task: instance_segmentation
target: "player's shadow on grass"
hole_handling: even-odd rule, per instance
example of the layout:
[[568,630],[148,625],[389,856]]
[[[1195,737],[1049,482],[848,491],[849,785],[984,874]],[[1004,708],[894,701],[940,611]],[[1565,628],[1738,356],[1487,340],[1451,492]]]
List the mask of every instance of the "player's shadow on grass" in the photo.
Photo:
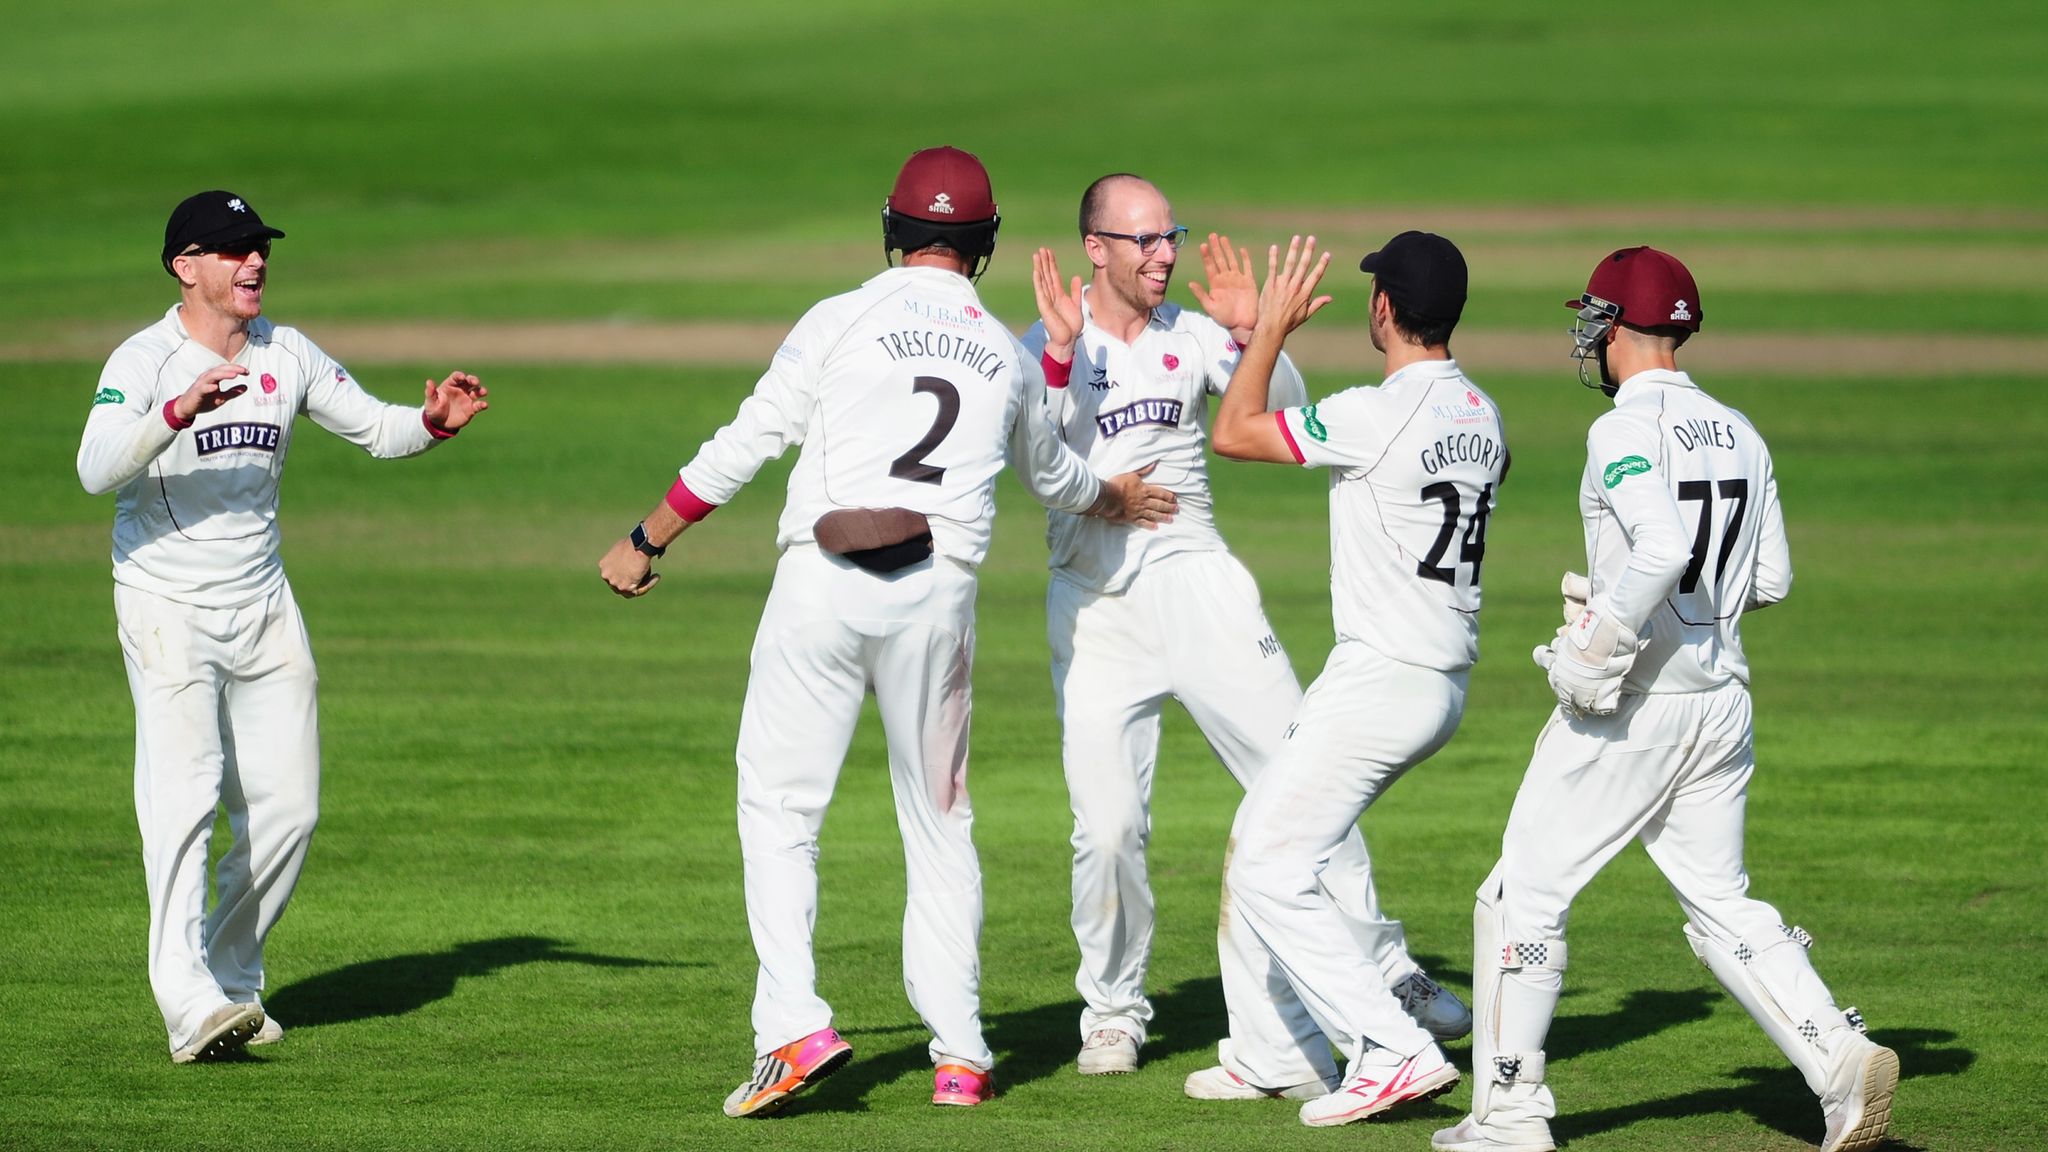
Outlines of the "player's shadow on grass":
[[[1077,1075],[1071,1067],[1080,1045],[1078,1000],[1064,1000],[1021,1010],[984,1017],[985,1037],[997,1059],[996,1082],[1001,1093],[1058,1073]],[[931,1067],[922,1024],[899,1027],[843,1031],[857,1051],[853,1062],[820,1084],[786,1114],[795,1115],[813,1111],[866,1111],[870,1092],[916,1073],[928,1073]],[[1211,1049],[1227,1033],[1227,1019],[1218,976],[1190,980],[1152,996],[1158,1025],[1148,1036],[1143,1055],[1146,1062],[1161,1061],[1193,1049]],[[881,1052],[873,1051],[876,1040],[895,1035],[915,1036],[914,1042]]]
[[355,963],[297,982],[264,997],[265,1007],[295,1029],[407,1014],[453,994],[458,979],[488,975],[512,966],[541,962],[558,962],[617,968],[701,966],[563,950],[561,941],[541,936],[511,936],[460,943],[441,952],[420,952]]
[[[1656,1100],[1588,1112],[1572,1112],[1567,1101],[1552,1124],[1553,1135],[1563,1142],[1616,1130],[1648,1119],[1682,1119],[1709,1113],[1742,1113],[1792,1139],[1817,1142],[1824,1124],[1819,1104],[1798,1072],[1785,1064],[1768,1067],[1743,1067],[1727,1072],[1742,1083],[1698,1090]],[[1871,1038],[1898,1052],[1901,1066],[1901,1093],[1910,1092],[1907,1083],[1921,1078],[1958,1075],[1973,1065],[1976,1053],[1966,1048],[1934,1046],[1958,1039],[1954,1032],[1926,1029],[1872,1031]],[[1916,1146],[1891,1139],[1879,1147],[1890,1152],[1919,1152]]]

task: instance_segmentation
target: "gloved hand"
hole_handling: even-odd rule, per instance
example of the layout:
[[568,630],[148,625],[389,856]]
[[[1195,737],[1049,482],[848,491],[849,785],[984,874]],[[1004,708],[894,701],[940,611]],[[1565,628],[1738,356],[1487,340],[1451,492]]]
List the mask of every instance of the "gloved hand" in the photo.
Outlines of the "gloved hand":
[[1567,625],[1573,624],[1584,613],[1591,598],[1590,580],[1587,576],[1568,571],[1563,576],[1560,589],[1563,597],[1563,622]]
[[1576,716],[1601,716],[1613,714],[1619,707],[1623,681],[1646,642],[1612,619],[1601,604],[1590,604],[1572,622],[1559,629],[1552,643],[1532,650],[1532,658],[1545,672],[1562,708]]

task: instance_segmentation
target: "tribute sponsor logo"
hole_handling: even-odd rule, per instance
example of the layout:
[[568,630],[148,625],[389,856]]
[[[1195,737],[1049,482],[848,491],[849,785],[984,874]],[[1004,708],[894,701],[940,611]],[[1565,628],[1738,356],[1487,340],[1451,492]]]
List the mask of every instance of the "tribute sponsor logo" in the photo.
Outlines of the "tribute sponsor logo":
[[280,441],[281,429],[278,425],[248,422],[217,425],[196,430],[194,435],[199,455],[203,457],[226,451],[246,449],[275,453]]
[[1140,401],[1096,416],[1099,433],[1105,438],[1111,438],[1128,429],[1144,425],[1179,426],[1184,403],[1176,399],[1153,399]]

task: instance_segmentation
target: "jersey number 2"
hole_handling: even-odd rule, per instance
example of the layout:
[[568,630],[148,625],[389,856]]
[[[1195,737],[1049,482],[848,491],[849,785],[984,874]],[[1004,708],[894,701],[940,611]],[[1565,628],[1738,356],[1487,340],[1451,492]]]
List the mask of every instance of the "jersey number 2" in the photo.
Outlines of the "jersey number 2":
[[[1461,516],[1461,500],[1458,487],[1450,482],[1437,482],[1421,488],[1422,500],[1437,500],[1443,504],[1443,522],[1429,552],[1417,565],[1417,574],[1422,577],[1455,586],[1457,581],[1456,566],[1438,566],[1447,554],[1453,537],[1457,535]],[[1492,485],[1488,484],[1480,494],[1477,507],[1465,525],[1459,548],[1458,562],[1471,564],[1468,586],[1479,586],[1480,572],[1486,546],[1486,522],[1492,507]]]
[[942,484],[946,468],[928,463],[925,457],[942,442],[954,427],[960,413],[960,397],[957,388],[950,381],[937,377],[921,376],[914,379],[913,394],[930,393],[938,400],[938,411],[933,424],[922,439],[892,462],[889,472],[890,477],[919,483]]

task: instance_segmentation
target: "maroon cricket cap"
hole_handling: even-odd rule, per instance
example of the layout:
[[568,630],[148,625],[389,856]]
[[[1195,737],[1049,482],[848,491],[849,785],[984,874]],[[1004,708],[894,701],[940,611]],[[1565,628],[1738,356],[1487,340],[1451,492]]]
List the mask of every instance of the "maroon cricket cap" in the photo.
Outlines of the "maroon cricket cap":
[[1402,314],[1426,322],[1457,322],[1468,297],[1468,269],[1462,254],[1452,241],[1433,233],[1411,230],[1399,234],[1360,261],[1361,270],[1373,275],[1379,288],[1401,309]]
[[[1675,326],[1698,332],[1703,316],[1697,285],[1688,269],[1675,256],[1647,246],[1617,250],[1601,261],[1591,276],[1584,294],[1619,306],[1621,323],[1641,328]],[[1566,301],[1567,307],[1577,310],[1586,306],[1583,298]]]
[[976,223],[994,219],[998,214],[987,171],[975,155],[948,145],[914,152],[902,167],[886,205],[892,213],[934,223],[947,224]]

